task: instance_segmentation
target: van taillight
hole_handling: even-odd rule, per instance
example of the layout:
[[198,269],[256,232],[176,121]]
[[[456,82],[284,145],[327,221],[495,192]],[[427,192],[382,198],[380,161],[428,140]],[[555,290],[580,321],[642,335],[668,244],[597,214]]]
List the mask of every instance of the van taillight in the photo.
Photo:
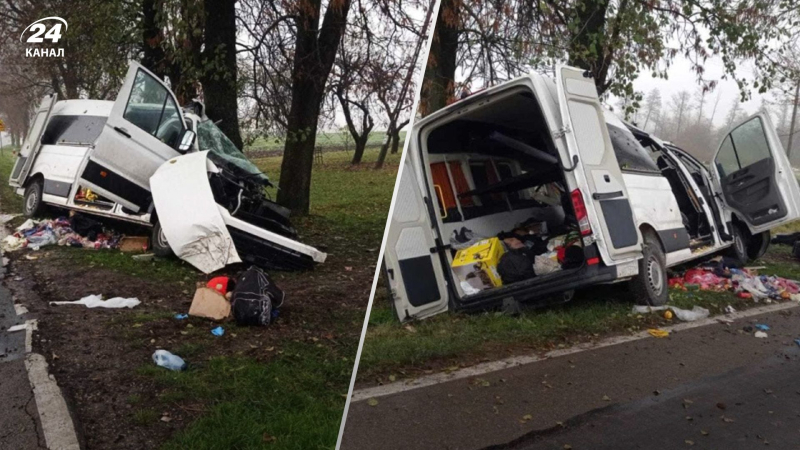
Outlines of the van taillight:
[[571,197],[576,217],[582,236],[590,235],[592,231],[587,214],[587,212],[581,191],[577,189],[571,191]]

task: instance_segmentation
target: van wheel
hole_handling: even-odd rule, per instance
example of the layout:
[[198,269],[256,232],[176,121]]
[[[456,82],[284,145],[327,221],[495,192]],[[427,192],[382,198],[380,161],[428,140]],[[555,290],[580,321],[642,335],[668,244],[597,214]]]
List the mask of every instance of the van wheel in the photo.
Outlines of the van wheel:
[[730,257],[741,267],[745,266],[749,261],[748,253],[747,249],[749,244],[748,233],[746,229],[740,224],[734,224],[732,227],[733,243],[728,252]]
[[151,242],[152,250],[155,255],[159,257],[167,257],[173,255],[173,252],[162,229],[159,221],[156,221],[152,231]]
[[43,188],[43,183],[41,179],[35,179],[27,187],[25,191],[23,203],[23,212],[25,216],[29,218],[40,215],[44,210],[44,205],[42,200]]
[[668,300],[668,286],[665,254],[657,237],[652,231],[645,231],[643,234],[644,243],[643,248],[643,257],[639,262],[639,275],[630,281],[630,290],[637,304],[653,306],[660,306],[666,304]]
[[770,243],[771,239],[770,231],[768,230],[753,236],[749,240],[747,247],[747,255],[751,261],[761,258],[766,252]]

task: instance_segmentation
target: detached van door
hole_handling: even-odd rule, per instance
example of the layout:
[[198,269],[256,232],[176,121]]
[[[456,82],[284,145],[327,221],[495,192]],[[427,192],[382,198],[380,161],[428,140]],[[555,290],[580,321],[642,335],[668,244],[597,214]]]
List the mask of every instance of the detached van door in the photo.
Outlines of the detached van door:
[[152,200],[149,187],[149,179],[165,161],[180,154],[176,149],[186,127],[184,118],[173,93],[159,78],[137,63],[132,62],[105,126],[94,147],[90,152],[88,160],[81,172],[80,183],[134,211],[146,211]]
[[598,248],[606,264],[613,265],[641,257],[642,238],[635,221],[623,177],[608,134],[603,111],[593,79],[582,75],[585,71],[560,65],[557,69],[557,88],[563,124],[569,131],[564,134],[571,158],[578,155],[579,167],[576,176],[587,211],[593,235],[597,236]]
[[41,138],[46,127],[54,105],[57,100],[57,94],[52,94],[43,98],[38,109],[37,109],[28,134],[20,149],[15,165],[10,176],[9,183],[13,186],[22,186],[25,182],[32,166],[41,148]]
[[715,188],[721,193],[724,204],[728,208],[747,224],[752,234],[761,232],[800,217],[800,189],[789,161],[768,115],[759,113],[736,125],[723,139],[714,157],[712,170],[715,177]]
[[[431,252],[435,245],[431,219],[409,154],[405,159],[388,232],[385,253],[386,275],[398,317],[402,321],[414,318],[423,318],[448,310],[448,293],[442,265],[438,252]],[[413,144],[408,151],[413,152]]]

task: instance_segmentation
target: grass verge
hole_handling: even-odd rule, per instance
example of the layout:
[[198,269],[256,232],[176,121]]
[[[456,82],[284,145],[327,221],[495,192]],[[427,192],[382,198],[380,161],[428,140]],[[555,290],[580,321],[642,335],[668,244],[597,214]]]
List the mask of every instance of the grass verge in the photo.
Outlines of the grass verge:
[[351,354],[343,355],[329,349],[297,343],[286,347],[281,356],[266,364],[239,357],[217,357],[208,361],[201,367],[183,372],[168,372],[149,365],[142,368],[142,372],[152,375],[165,389],[166,400],[199,401],[211,406],[190,426],[176,435],[162,448],[167,449],[205,448],[224,449],[253,449],[266,447],[280,449],[328,449],[334,447],[353,360]]

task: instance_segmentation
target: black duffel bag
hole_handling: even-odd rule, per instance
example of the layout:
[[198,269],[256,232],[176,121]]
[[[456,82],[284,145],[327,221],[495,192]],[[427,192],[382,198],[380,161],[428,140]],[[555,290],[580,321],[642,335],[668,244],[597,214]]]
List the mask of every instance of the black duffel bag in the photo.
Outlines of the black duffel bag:
[[243,274],[238,279],[232,295],[232,307],[234,317],[238,325],[253,325],[268,326],[276,315],[276,310],[282,306],[285,295],[283,291],[277,287],[271,278],[263,270],[253,265]]

